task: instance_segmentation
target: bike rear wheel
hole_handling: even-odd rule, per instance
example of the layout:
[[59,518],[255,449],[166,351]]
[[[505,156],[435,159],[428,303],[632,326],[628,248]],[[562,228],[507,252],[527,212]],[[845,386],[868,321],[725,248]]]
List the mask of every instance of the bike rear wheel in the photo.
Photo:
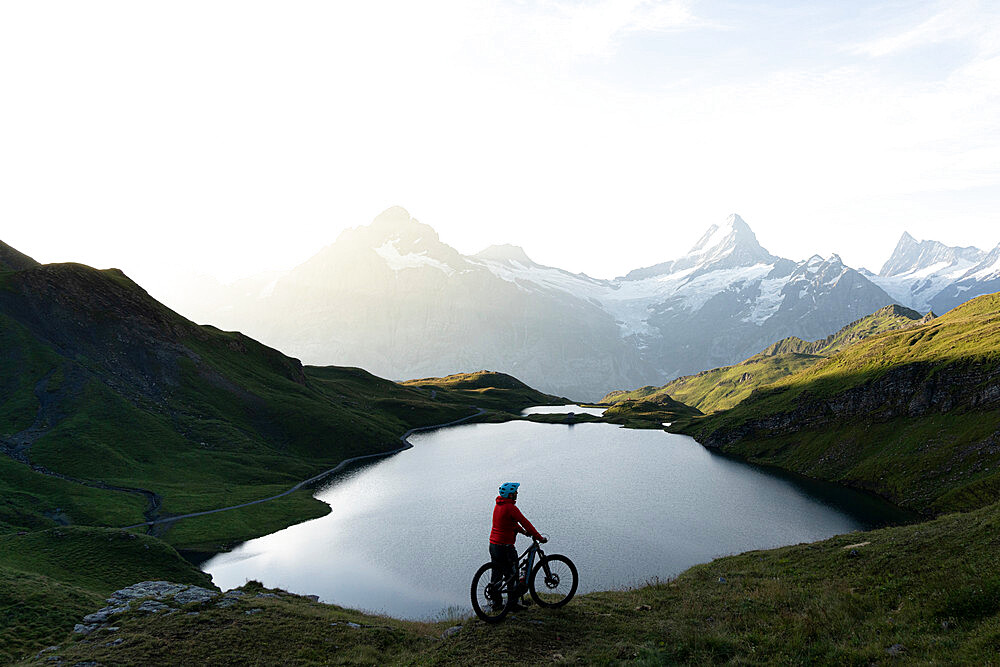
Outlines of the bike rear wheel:
[[476,572],[471,585],[471,600],[473,609],[478,617],[488,623],[497,623],[504,619],[512,607],[507,583],[502,577],[495,585],[491,582],[493,575],[493,563],[486,563]]
[[544,557],[534,566],[529,579],[529,589],[531,597],[539,606],[551,608],[561,607],[569,602],[575,594],[578,586],[578,575],[576,567],[568,557],[556,554]]

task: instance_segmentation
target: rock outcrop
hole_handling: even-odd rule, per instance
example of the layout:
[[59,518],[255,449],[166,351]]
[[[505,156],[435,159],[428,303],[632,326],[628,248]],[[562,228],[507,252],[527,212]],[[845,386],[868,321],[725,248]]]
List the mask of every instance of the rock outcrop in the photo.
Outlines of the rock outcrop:
[[116,591],[107,599],[108,605],[103,608],[85,616],[74,628],[74,632],[86,635],[100,629],[107,629],[113,617],[133,610],[144,613],[174,613],[182,607],[193,603],[200,604],[206,603],[218,598],[225,599],[225,594],[198,586],[159,581],[144,581]]
[[[960,407],[981,410],[1000,405],[1000,369],[993,366],[982,367],[974,364],[941,366],[920,363],[892,368],[878,378],[829,397],[816,397],[804,392],[793,410],[746,421],[731,429],[718,429],[702,437],[701,442],[706,446],[723,449],[743,439],[758,439],[823,428],[834,424],[857,420],[884,422],[900,417],[923,417],[934,413],[943,414]],[[769,390],[764,388],[758,397]]]

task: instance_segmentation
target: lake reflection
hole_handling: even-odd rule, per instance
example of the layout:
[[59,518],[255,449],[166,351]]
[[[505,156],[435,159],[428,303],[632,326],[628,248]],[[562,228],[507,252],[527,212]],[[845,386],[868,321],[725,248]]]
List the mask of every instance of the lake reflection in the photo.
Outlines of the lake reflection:
[[521,415],[542,414],[567,414],[571,412],[578,414],[589,414],[598,416],[602,415],[606,408],[600,408],[584,407],[577,405],[564,405],[560,406],[537,406],[528,408],[522,411]]
[[[460,426],[412,436],[413,449],[348,471],[315,494],[333,507],[331,514],[246,543],[202,565],[223,590],[241,585],[249,579],[302,594],[317,594],[325,602],[407,618],[429,618],[449,607],[469,608],[469,585],[476,568],[488,559],[488,538],[497,486],[506,480],[521,482],[518,507],[550,541],[545,550],[570,556],[580,569],[580,593],[642,584],[653,578],[666,578],[717,556],[808,541],[900,520],[904,517],[889,506],[864,495],[831,485],[797,482],[711,453],[688,437],[651,430],[629,430],[606,424],[554,425],[514,422]],[[521,536],[519,550],[529,545]]]

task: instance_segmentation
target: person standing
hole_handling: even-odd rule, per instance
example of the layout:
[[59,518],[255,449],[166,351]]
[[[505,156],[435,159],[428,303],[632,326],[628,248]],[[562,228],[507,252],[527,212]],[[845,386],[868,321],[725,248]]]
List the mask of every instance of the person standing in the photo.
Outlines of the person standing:
[[[489,542],[490,557],[493,564],[491,584],[496,585],[504,578],[516,573],[518,556],[515,544],[517,534],[529,535],[542,544],[547,541],[524,516],[516,506],[519,482],[505,482],[499,486],[499,494],[495,501],[492,526]],[[525,591],[520,586],[510,597],[519,598]],[[494,603],[500,603],[499,595],[492,599]]]

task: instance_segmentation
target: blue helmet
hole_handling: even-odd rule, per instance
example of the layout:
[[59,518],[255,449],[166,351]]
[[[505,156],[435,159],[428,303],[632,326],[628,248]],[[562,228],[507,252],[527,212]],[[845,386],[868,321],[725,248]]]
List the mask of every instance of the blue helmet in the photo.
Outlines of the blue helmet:
[[517,493],[518,488],[521,484],[514,482],[507,482],[502,484],[499,488],[499,494],[501,497],[508,498]]

